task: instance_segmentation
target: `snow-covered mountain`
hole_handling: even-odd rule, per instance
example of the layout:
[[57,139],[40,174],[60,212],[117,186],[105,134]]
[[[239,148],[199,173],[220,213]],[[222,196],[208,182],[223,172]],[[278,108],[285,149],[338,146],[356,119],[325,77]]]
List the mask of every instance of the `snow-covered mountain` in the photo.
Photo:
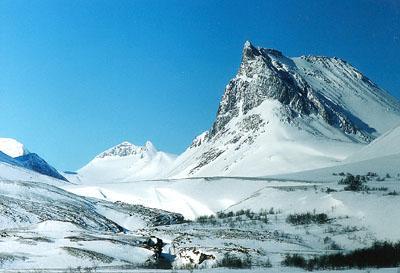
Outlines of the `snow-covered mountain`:
[[166,171],[172,164],[176,157],[175,155],[156,150],[156,147],[149,141],[147,141],[144,146],[137,146],[126,141],[103,152],[97,156],[85,166],[78,171],[78,179],[84,183],[91,183],[135,180],[159,178],[164,176]]
[[303,56],[296,58],[288,58],[277,50],[254,47],[250,42],[246,42],[243,51],[242,60],[238,74],[227,85],[218,110],[216,119],[210,130],[197,137],[186,151],[178,157],[169,173],[170,177],[204,176],[252,176],[285,173],[317,168],[336,164],[400,122],[400,103],[345,61],[337,58],[314,56]]
[[[14,139],[8,138],[0,138],[0,162],[12,165],[15,167],[28,169],[38,173],[62,180],[67,181],[67,179],[58,172],[55,168],[48,164],[45,160],[35,153],[31,153],[27,150],[23,144]],[[32,177],[30,174],[28,177]]]

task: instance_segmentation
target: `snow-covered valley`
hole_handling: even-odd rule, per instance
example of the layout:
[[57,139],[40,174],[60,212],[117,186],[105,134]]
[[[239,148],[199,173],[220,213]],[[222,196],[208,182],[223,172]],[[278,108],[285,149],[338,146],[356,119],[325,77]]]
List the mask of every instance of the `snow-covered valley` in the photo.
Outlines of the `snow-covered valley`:
[[[161,265],[160,258],[175,269],[217,267],[227,253],[250,260],[253,268],[267,270],[288,270],[280,265],[286,254],[299,253],[307,257],[321,254],[367,247],[377,240],[398,241],[400,237],[398,226],[399,210],[395,209],[400,203],[400,190],[400,179],[394,174],[382,181],[376,177],[365,183],[371,190],[345,191],[344,186],[338,183],[342,175],[331,175],[331,182],[312,182],[263,178],[199,178],[176,180],[142,181],[90,186],[65,184],[56,187],[34,182],[1,181],[2,229],[0,247],[2,251],[2,267],[14,269],[42,269],[66,270],[70,267],[87,268],[91,270],[133,270],[138,267],[143,269]],[[288,222],[289,215],[304,214],[327,214],[327,219],[320,223],[295,224]],[[157,243],[157,238],[162,241],[162,250]]]

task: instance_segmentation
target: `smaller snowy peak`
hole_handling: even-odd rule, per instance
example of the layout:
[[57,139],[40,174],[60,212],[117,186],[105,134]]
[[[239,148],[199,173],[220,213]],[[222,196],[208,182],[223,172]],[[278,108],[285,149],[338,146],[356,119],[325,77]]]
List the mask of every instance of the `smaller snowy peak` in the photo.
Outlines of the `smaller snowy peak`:
[[107,150],[96,157],[94,159],[77,171],[78,180],[82,183],[87,184],[96,183],[128,181],[159,178],[164,177],[164,173],[168,170],[176,158],[176,155],[171,154],[160,151],[156,148],[152,142],[148,141],[142,146],[137,146],[126,141]]
[[124,157],[134,155],[143,155],[144,153],[149,154],[153,154],[157,153],[157,150],[153,144],[149,141],[146,142],[144,146],[138,146],[126,141],[123,142],[105,151],[97,156],[96,157],[96,158],[117,157]]
[[14,158],[17,157],[25,155],[29,153],[29,151],[25,148],[23,144],[14,139],[10,138],[0,138],[0,151],[9,156]]
[[151,141],[146,141],[145,146],[144,146],[146,150],[147,151],[156,153],[158,151],[157,149]]

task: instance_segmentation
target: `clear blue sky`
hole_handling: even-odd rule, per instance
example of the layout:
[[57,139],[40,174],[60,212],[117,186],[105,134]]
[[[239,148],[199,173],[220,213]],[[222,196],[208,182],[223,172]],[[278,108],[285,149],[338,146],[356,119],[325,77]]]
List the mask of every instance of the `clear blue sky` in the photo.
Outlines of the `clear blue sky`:
[[353,1],[216,1],[212,0],[186,1],[144,1],[58,0],[39,1],[0,0],[0,136],[16,138],[58,168],[72,170],[79,168],[102,150],[126,140],[142,145],[149,138],[159,149],[176,153],[182,152],[194,137],[211,126],[225,85],[238,69],[243,44],[247,39],[259,46],[277,48],[289,56],[308,54],[336,56],[346,59],[382,87],[400,98],[400,0]]

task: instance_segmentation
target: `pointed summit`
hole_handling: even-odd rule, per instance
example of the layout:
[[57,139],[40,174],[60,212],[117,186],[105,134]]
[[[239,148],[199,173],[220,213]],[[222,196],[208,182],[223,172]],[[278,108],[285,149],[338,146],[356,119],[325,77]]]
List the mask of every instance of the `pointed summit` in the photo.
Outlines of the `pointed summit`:
[[125,141],[105,151],[97,156],[97,158],[101,158],[108,157],[117,156],[122,157],[137,154],[142,147],[137,146],[127,141]]
[[246,40],[244,44],[244,48],[252,47],[252,45],[250,41],[248,40]]
[[150,151],[157,152],[157,149],[152,142],[148,140],[147,142],[146,140],[145,146],[146,150]]
[[151,141],[146,141],[145,145],[143,146],[138,146],[126,141],[123,142],[105,151],[97,156],[96,158],[115,157],[124,157],[128,156],[137,155],[141,157],[154,156],[158,151],[154,145]]
[[242,61],[246,60],[247,59],[253,59],[256,57],[254,56],[259,56],[260,54],[259,50],[252,45],[250,41],[247,40],[244,45],[243,50],[242,57]]

